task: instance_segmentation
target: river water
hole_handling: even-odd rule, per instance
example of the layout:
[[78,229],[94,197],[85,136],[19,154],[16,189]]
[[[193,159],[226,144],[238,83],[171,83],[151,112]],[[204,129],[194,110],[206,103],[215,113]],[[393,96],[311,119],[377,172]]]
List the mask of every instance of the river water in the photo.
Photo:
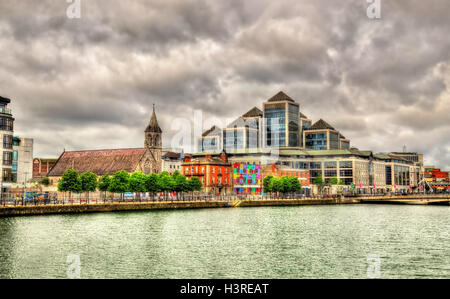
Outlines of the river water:
[[80,271],[81,278],[368,278],[450,278],[450,207],[438,206],[375,205],[331,205],[323,206],[272,207],[130,212],[0,218],[0,278],[64,278],[73,274],[74,264]]

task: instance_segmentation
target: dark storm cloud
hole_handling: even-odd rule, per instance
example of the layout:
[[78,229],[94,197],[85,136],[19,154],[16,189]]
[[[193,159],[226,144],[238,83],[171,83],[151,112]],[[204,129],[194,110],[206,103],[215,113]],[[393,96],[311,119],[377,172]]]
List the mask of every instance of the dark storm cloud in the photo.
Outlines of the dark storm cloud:
[[323,118],[338,129],[359,148],[377,151],[401,150],[403,146],[426,153],[427,162],[450,168],[450,124],[450,41],[447,37],[450,31],[449,0],[412,0],[382,1],[382,20],[369,20],[366,15],[366,0],[331,1],[207,0],[166,0],[140,1],[82,0],[82,19],[68,19],[65,14],[68,3],[63,0],[2,0],[0,6],[0,94],[12,98],[17,134],[35,138],[36,156],[58,155],[62,149],[142,146],[142,131],[148,121],[152,103],[156,104],[160,123],[166,133],[164,139],[165,145],[170,146],[172,120],[181,117],[192,119],[194,110],[204,111],[204,117],[235,118],[282,89],[300,103],[301,110],[314,121]]

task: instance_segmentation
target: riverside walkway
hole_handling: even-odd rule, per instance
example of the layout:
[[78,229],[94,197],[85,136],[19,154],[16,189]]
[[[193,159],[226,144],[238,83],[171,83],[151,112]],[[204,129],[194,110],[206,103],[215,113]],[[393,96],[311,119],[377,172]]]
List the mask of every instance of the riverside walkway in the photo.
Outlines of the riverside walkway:
[[0,217],[55,214],[92,213],[104,212],[137,211],[180,209],[221,208],[255,207],[268,206],[290,206],[313,205],[364,204],[406,204],[429,205],[450,205],[450,195],[410,195],[406,196],[381,196],[312,198],[279,198],[275,199],[269,198],[229,198],[197,200],[189,200],[183,201],[177,200],[155,201],[96,202],[92,203],[80,202],[39,204],[37,203],[25,205],[8,205],[0,206]]
[[290,199],[258,199],[244,200],[235,198],[230,200],[223,199],[213,200],[178,201],[174,200],[167,201],[129,202],[113,202],[99,203],[71,202],[73,203],[13,205],[0,206],[0,217],[5,216],[17,216],[34,215],[57,214],[84,213],[130,211],[164,210],[171,209],[189,209],[212,208],[229,208],[246,207],[269,206],[286,206],[309,205],[349,204],[359,203],[358,199],[330,198],[312,198]]

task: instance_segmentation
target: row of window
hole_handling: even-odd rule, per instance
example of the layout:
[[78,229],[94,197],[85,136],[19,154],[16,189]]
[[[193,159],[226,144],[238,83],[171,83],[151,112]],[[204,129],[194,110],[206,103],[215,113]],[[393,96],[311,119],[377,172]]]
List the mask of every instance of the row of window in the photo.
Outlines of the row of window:
[[[202,167],[196,166],[192,166],[189,168],[190,167],[185,167],[185,174],[200,174],[198,173],[204,174],[206,169],[205,166],[200,166]],[[211,173],[215,174],[216,172],[222,174],[223,172],[225,173],[223,174],[228,174],[228,167],[224,167],[224,171],[223,171],[222,172],[222,167],[218,166],[210,166],[211,168]]]

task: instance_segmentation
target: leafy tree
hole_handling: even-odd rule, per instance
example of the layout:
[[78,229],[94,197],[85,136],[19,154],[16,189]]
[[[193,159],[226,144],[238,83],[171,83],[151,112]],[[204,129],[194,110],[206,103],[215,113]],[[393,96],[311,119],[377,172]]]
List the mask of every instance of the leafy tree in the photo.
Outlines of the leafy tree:
[[338,183],[338,179],[336,177],[332,177],[331,179],[330,177],[329,184],[332,185],[337,185]]
[[271,187],[271,182],[273,178],[273,176],[268,176],[264,178],[263,183],[263,191],[266,193],[272,193],[273,191]]
[[293,176],[289,176],[287,180],[289,181],[289,190],[287,192],[295,193],[296,192],[300,192],[302,188],[302,187],[297,177]]
[[135,192],[140,194],[142,192],[147,192],[147,188],[146,184],[147,180],[147,176],[144,173],[140,172],[134,172],[130,177],[130,178],[129,182],[130,186],[129,190],[132,192]]
[[72,193],[80,193],[82,189],[81,185],[81,181],[77,171],[73,169],[68,169],[63,175],[60,180],[58,184],[58,191],[63,192],[69,192],[70,199],[71,199]]
[[168,192],[174,191],[175,185],[175,183],[173,177],[167,172],[162,172],[158,177],[158,185],[160,190],[164,192],[164,194],[165,196],[167,191]]
[[130,176],[128,172],[123,170],[114,173],[109,186],[108,191],[115,193],[121,193],[122,195],[122,201],[123,199],[123,195],[124,193],[129,191],[130,190],[130,186],[129,182],[130,180]]
[[159,187],[159,176],[156,174],[152,173],[147,176],[145,184],[146,186],[146,190],[152,194],[162,191],[161,190]]
[[321,174],[320,174],[314,178],[313,183],[313,184],[318,185],[323,185],[324,183],[323,179]]
[[279,193],[283,192],[283,188],[281,178],[274,177],[270,182],[270,189],[273,191],[271,192]]
[[186,176],[183,175],[178,173],[176,176],[174,172],[174,175],[172,176],[174,183],[174,191],[178,192],[177,193],[177,197],[179,192],[184,192],[189,191],[189,187],[188,182]]
[[173,178],[175,179],[179,176],[181,175],[179,171],[177,170],[176,169],[172,175]]
[[98,186],[97,175],[91,172],[86,172],[80,175],[81,187],[81,191],[83,192],[87,192],[87,199],[89,202],[89,193],[91,192],[95,192]]
[[98,187],[100,191],[104,191],[104,192],[108,191],[108,189],[110,185],[111,181],[111,176],[110,178],[109,174],[104,174],[104,175],[100,177],[98,183]]
[[111,181],[111,176],[110,178],[109,174],[104,174],[103,176],[99,178],[98,185],[99,190],[105,193],[105,196],[109,188]]
[[50,184],[50,179],[48,177],[44,177],[40,180],[40,184],[45,186],[49,186]]
[[199,178],[195,177],[191,177],[188,181],[188,187],[189,191],[193,192],[196,191],[201,191],[203,187],[203,185]]
[[321,174],[317,175],[313,181],[313,184],[318,186],[319,192],[320,193],[322,193],[323,188],[325,184],[325,182],[324,182]]

